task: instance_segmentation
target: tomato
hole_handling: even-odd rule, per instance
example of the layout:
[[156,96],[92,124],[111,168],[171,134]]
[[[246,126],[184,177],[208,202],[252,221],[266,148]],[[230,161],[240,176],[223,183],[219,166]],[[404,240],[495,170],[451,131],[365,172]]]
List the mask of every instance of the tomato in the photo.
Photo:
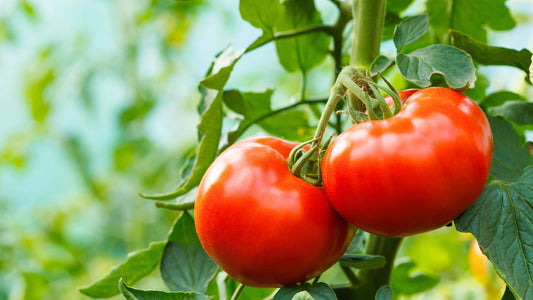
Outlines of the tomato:
[[317,276],[330,267],[342,256],[354,235],[356,229],[337,214],[328,201],[322,189],[294,176],[290,171],[286,161],[290,152],[298,144],[271,137],[246,139],[230,146],[211,164],[200,184],[194,210],[196,228],[201,243],[208,254],[229,276],[246,285],[258,287],[277,287],[306,281]]
[[483,190],[489,173],[493,148],[492,134],[486,117],[482,111],[472,100],[460,93],[446,88],[435,88],[421,89],[410,96],[398,114],[388,119],[356,124],[337,137],[328,148],[321,164],[323,185],[328,198],[337,211],[352,224],[373,234],[385,236],[405,236],[432,230],[447,224],[473,203]]

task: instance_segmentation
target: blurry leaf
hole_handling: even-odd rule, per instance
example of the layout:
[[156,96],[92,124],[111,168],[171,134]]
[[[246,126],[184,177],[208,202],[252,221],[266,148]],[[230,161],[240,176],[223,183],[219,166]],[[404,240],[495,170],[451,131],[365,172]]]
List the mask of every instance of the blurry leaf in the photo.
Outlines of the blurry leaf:
[[32,69],[31,75],[26,76],[25,91],[25,96],[31,112],[33,119],[39,123],[43,123],[48,115],[50,108],[49,99],[45,95],[46,89],[52,84],[55,79],[55,71],[49,66],[43,66],[43,69],[35,71]]
[[22,275],[24,279],[24,286],[25,284],[24,294],[21,299],[28,300],[39,300],[43,299],[43,295],[47,288],[49,283],[46,277],[40,274],[28,272],[23,272]]
[[[382,41],[386,41],[392,39],[394,35],[394,32],[396,27],[402,20],[398,14],[393,12],[387,11],[385,17],[382,36]],[[389,3],[393,3],[396,1],[387,1],[387,5],[391,4]]]
[[373,255],[351,254],[345,254],[340,260],[340,265],[346,267],[350,267],[360,269],[378,269],[384,267],[386,263],[386,258],[380,255]]
[[169,292],[146,290],[141,290],[132,288],[127,286],[121,279],[119,283],[119,287],[120,291],[127,300],[208,300],[209,298],[205,295],[193,292]]
[[452,30],[449,32],[451,33],[453,45],[469,53],[473,59],[483,65],[501,65],[512,66],[520,69],[529,74],[529,70],[531,63],[531,57],[532,53],[528,49],[517,50],[501,47],[490,46],[486,44],[477,41],[462,33]]
[[489,89],[490,83],[490,82],[484,74],[479,72],[479,70],[476,70],[476,80],[474,88],[466,91],[461,92],[473,100],[478,103],[483,99],[486,98],[486,91],[488,87]]
[[[319,32],[276,41],[276,49],[281,65],[289,72],[294,72],[300,70],[304,74],[323,61],[329,53],[330,36]],[[276,32],[283,32],[303,28],[307,28],[314,25],[322,25],[322,21],[319,13],[316,9],[313,0],[287,0],[283,2],[285,10],[284,15],[280,22],[276,28]]]
[[400,13],[409,7],[410,5],[414,0],[396,0],[394,1],[387,1],[387,6],[386,8],[387,12]]
[[443,76],[449,86],[454,89],[466,89],[474,87],[475,78],[475,68],[471,58],[465,51],[446,45],[432,45],[425,48],[414,51],[408,54],[398,53],[396,61],[401,74],[408,80],[422,87],[427,87],[431,85],[430,79],[435,75],[439,75]]
[[486,0],[482,1],[460,0],[428,0],[426,3],[427,11],[429,15],[430,23],[439,39],[444,43],[449,29],[453,29],[464,33],[481,42],[486,42],[487,31],[486,27],[496,30],[510,30],[515,26],[515,22],[511,15],[510,11],[505,4],[505,0]]
[[8,137],[7,141],[4,142],[3,148],[0,154],[0,163],[8,163],[12,165],[17,168],[21,168],[25,166],[26,162],[29,152],[31,144],[35,137],[31,134],[23,133],[18,134],[13,134]]
[[[280,289],[274,296],[273,300],[308,299],[324,300],[337,299],[337,298],[334,292],[327,284],[323,283],[310,284],[308,283],[304,283],[297,285],[285,286]],[[302,292],[305,291],[309,296],[303,294],[297,295]],[[304,296],[308,298],[300,298]],[[298,295],[299,298],[294,298]]]
[[405,262],[398,265],[393,269],[391,276],[391,282],[392,288],[395,293],[406,295],[411,295],[425,291],[430,289],[439,283],[439,279],[420,272],[412,274],[411,270],[417,265],[413,262],[409,261],[410,262]]
[[218,267],[207,254],[201,245],[197,237],[193,219],[187,212],[183,212],[175,225],[173,230],[169,236],[168,241],[162,256],[160,269],[162,277],[166,285],[173,291],[188,291],[205,292],[209,282],[217,272]]
[[142,120],[151,110],[154,106],[154,101],[151,99],[146,99],[140,98],[136,99],[134,103],[123,110],[120,115],[120,123],[123,128],[130,122],[138,120]]
[[393,40],[398,52],[400,52],[403,47],[415,41],[421,37],[427,32],[429,25],[429,20],[427,14],[416,16],[405,19],[398,24],[395,30]]
[[496,107],[492,107],[488,109],[488,113],[494,116],[498,116],[502,117],[507,120],[511,121],[519,125],[524,125],[533,124],[533,103],[529,102],[515,101],[507,101],[501,106]]
[[20,4],[21,5],[24,12],[30,19],[35,20],[37,19],[37,15],[34,8],[32,4],[31,4],[27,1],[21,1]]
[[523,299],[531,299],[533,295],[533,244],[531,243],[533,234],[533,183],[533,166],[531,165],[524,169],[520,177],[512,181],[494,180],[486,186],[481,196],[460,217],[455,220],[456,228],[461,231],[471,232],[476,238],[483,251],[495,265],[503,279],[513,291]]
[[530,64],[529,71],[529,77],[530,83],[533,83],[533,54],[530,59],[532,60],[532,63]]
[[233,144],[244,132],[248,128],[253,124],[257,124],[270,134],[277,135],[289,140],[301,141],[307,139],[313,134],[314,130],[309,124],[309,117],[303,109],[293,108],[289,110],[277,111],[271,109],[271,102],[272,90],[268,90],[262,93],[248,92],[241,92],[237,90],[224,91],[224,103],[233,111],[245,117],[240,122],[237,128],[228,133],[228,145]]
[[346,252],[346,254],[356,254],[363,253],[365,248],[366,241],[368,238],[368,233],[362,230],[357,230],[357,231],[348,248]]
[[510,101],[522,101],[524,102],[528,100],[521,95],[508,91],[500,91],[491,94],[486,97],[480,104],[482,107],[487,108],[495,107],[503,105],[505,102]]
[[529,165],[533,164],[533,158],[529,153],[524,140],[519,136],[510,123],[501,118],[488,116],[494,140],[494,148],[490,173],[491,176],[499,180],[508,181],[516,181],[522,174],[522,170]]
[[218,153],[218,147],[221,135],[223,114],[222,107],[222,91],[236,62],[240,59],[243,51],[234,52],[232,47],[230,46],[220,54],[212,65],[205,79],[201,80],[199,88],[203,96],[198,107],[198,111],[200,115],[200,122],[198,126],[198,133],[199,143],[195,159],[194,166],[187,181],[174,191],[166,194],[153,196],[141,195],[146,198],[157,200],[170,200],[185,194],[199,184],[205,172]]
[[382,73],[386,70],[392,65],[395,63],[394,59],[387,57],[383,55],[379,55],[372,63],[369,69],[370,75],[374,76],[378,74],[376,70],[381,73]]
[[103,278],[85,287],[79,289],[80,292],[90,297],[97,298],[106,298],[111,297],[119,293],[117,282],[122,278],[130,284],[133,284],[150,273],[158,264],[160,260],[166,243],[164,240],[160,242],[152,242],[147,249],[136,251],[129,254],[125,262],[112,268],[109,274],[108,274]]
[[375,298],[375,300],[388,300],[392,299],[392,290],[390,286],[386,285],[383,285],[377,292]]

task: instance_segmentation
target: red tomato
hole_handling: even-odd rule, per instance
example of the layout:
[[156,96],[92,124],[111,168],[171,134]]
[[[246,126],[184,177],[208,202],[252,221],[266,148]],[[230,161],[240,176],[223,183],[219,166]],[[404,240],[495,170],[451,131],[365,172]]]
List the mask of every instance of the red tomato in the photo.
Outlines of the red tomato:
[[306,281],[317,276],[330,267],[342,256],[354,235],[356,229],[338,215],[328,201],[323,190],[295,176],[290,172],[286,160],[290,152],[298,144],[271,137],[246,139],[233,145],[224,151],[212,164],[204,176],[200,185],[195,205],[195,222],[198,235],[205,250],[216,263],[234,279],[246,285],[258,287],[277,287]]
[[370,233],[386,236],[406,236],[435,229],[450,222],[474,202],[483,190],[489,173],[493,148],[492,134],[486,117],[482,111],[472,100],[460,93],[446,88],[428,88],[419,91],[410,96],[398,114],[386,120],[372,121],[354,125],[335,139],[329,147],[321,164],[324,188],[329,199],[337,211],[352,224]]

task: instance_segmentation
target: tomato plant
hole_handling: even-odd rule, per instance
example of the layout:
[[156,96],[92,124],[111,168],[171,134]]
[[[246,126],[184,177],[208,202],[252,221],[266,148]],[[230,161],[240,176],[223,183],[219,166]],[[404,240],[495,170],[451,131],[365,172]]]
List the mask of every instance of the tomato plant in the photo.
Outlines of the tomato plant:
[[323,181],[326,193],[336,210],[354,225],[370,233],[387,236],[406,236],[438,228],[450,222],[474,202],[481,193],[489,174],[493,147],[493,139],[488,121],[481,109],[469,98],[458,92],[445,88],[425,88],[411,95],[400,112],[389,119],[356,124],[334,140],[328,149],[322,162]]
[[[103,279],[81,291],[88,295],[104,297],[120,291],[127,297],[196,295],[202,299],[272,298],[279,299],[386,299],[425,292],[443,281],[461,276],[415,274],[416,263],[399,250],[404,238],[450,224],[453,229],[472,233],[507,283],[507,295],[527,298],[533,296],[533,249],[527,241],[532,235],[533,179],[533,159],[525,145],[525,136],[533,123],[532,105],[523,94],[489,89],[488,78],[477,67],[481,65],[509,65],[528,75],[523,85],[531,86],[531,51],[488,45],[486,27],[508,30],[516,24],[503,0],[473,1],[467,10],[455,0],[399,1],[372,0],[330,1],[327,22],[314,0],[240,0],[239,9],[242,19],[261,31],[261,35],[241,51],[230,46],[220,52],[199,85],[200,96],[197,152],[184,162],[179,186],[167,194],[142,196],[156,201],[157,207],[181,211],[167,238],[135,254]],[[228,81],[242,57],[272,42],[279,62],[285,73],[299,72],[300,76],[284,77],[264,92],[229,89]],[[147,274],[150,268],[127,272],[138,266],[159,266],[162,278],[172,292],[137,290],[128,286]],[[397,52],[380,52],[381,42],[391,40]],[[489,8],[499,14],[486,14],[480,19],[470,15]],[[257,133],[273,137],[242,139]],[[243,287],[282,287],[273,291]],[[271,78],[265,68],[254,68],[264,73],[262,79]],[[325,68],[332,80],[321,80]],[[349,222],[360,228],[355,235]],[[395,260],[399,252],[407,262]],[[247,80],[245,88],[255,90]],[[296,77],[298,84],[289,83]],[[254,296],[244,296],[247,290]]]
[[328,201],[323,190],[294,176],[290,171],[286,161],[290,152],[297,144],[271,137],[246,139],[235,144],[224,151],[210,166],[200,184],[194,210],[196,227],[200,241],[207,252],[220,267],[236,280],[250,286],[263,287],[276,287],[304,282],[317,276],[330,267],[343,255],[354,235],[354,228],[335,212]]

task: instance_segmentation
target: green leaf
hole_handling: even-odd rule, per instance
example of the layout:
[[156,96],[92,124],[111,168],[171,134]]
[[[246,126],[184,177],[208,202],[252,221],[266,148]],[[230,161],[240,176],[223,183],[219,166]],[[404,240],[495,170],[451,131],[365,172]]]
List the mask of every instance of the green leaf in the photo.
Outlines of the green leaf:
[[46,119],[51,108],[49,103],[50,101],[47,96],[46,91],[50,85],[55,81],[55,70],[50,66],[44,66],[43,69],[36,72],[32,69],[30,75],[26,76],[25,91],[25,97],[30,109],[31,114],[34,120],[42,124]]
[[[289,72],[294,72],[300,70],[305,74],[314,67],[323,62],[329,52],[330,37],[323,33],[320,32],[316,33],[311,33],[292,38],[284,39],[275,41],[278,57],[282,66]],[[321,17],[319,13],[316,9],[313,0],[287,0],[283,2],[284,9],[284,14],[276,28],[276,32],[281,32],[310,27],[314,25],[322,25]]]
[[504,104],[505,102],[510,101],[523,101],[523,102],[527,101],[527,99],[521,95],[508,91],[501,91],[490,94],[486,97],[480,102],[480,106],[484,108],[488,108],[500,106]]
[[386,8],[387,12],[390,12],[398,14],[407,9],[411,4],[414,0],[397,0],[393,1],[387,1],[387,6]]
[[412,273],[412,269],[417,265],[412,261],[408,261],[400,264],[395,267],[392,272],[391,276],[391,280],[392,288],[396,293],[406,295],[411,295],[425,291],[430,289],[439,283],[439,279],[420,272]]
[[441,75],[446,81],[451,88],[460,90],[465,89],[472,88],[476,79],[475,74],[475,68],[473,64],[472,59],[466,52],[457,48],[445,45],[432,45],[425,48],[416,50],[408,54],[398,53],[396,60],[400,72],[404,78],[422,87],[427,87],[431,85],[431,79],[436,75]]
[[284,8],[279,0],[266,0],[262,1],[250,0],[240,0],[239,5],[239,9],[242,19],[246,21],[255,27],[262,29],[265,36],[273,37],[274,33],[274,30],[280,20],[283,16]]
[[260,126],[269,133],[274,135],[281,136],[286,139],[291,140],[300,141],[308,139],[314,133],[314,128],[309,125],[309,117],[306,111],[292,106],[290,110],[283,108],[279,110],[272,110],[271,105],[272,90],[268,90],[262,93],[248,92],[241,92],[237,90],[224,91],[223,101],[233,111],[243,116],[243,119],[238,124],[237,128],[228,133],[228,145],[234,143],[251,125],[256,124]]
[[382,73],[386,70],[391,66],[393,65],[394,61],[394,59],[387,57],[383,55],[379,55],[372,63],[369,69],[369,71],[371,76],[375,76],[378,74],[376,70],[381,73]]
[[533,55],[532,56],[530,59],[532,60],[532,62],[529,68],[529,77],[530,83],[533,83]]
[[187,212],[183,212],[181,216],[177,221],[173,229],[168,238],[168,242],[165,247],[161,261],[160,269],[162,277],[167,287],[174,291],[188,291],[205,292],[208,284],[217,272],[218,267],[207,254],[201,245],[197,237],[193,219]]
[[494,116],[500,116],[519,125],[526,125],[533,124],[533,103],[529,102],[515,101],[506,101],[502,106],[494,107],[488,109],[488,113]]
[[130,284],[133,284],[150,273],[158,264],[160,260],[166,243],[165,241],[151,243],[148,248],[130,253],[125,262],[112,268],[109,274],[108,274],[103,278],[85,287],[79,289],[80,292],[88,296],[95,298],[106,298],[111,297],[119,293],[117,283],[121,277],[122,279]]
[[367,255],[349,254],[345,254],[340,260],[340,265],[346,267],[350,267],[360,269],[375,269],[382,268],[386,263],[386,258],[380,255]]
[[492,132],[494,141],[494,149],[490,174],[494,178],[505,181],[516,181],[522,174],[522,170],[529,165],[533,164],[533,157],[530,155],[528,150],[522,137],[519,136],[510,123],[501,118],[493,117],[488,117]]
[[517,50],[501,47],[490,46],[484,43],[477,41],[462,33],[452,30],[451,33],[453,45],[469,53],[476,62],[485,65],[501,65],[512,66],[520,69],[529,74],[532,53],[528,49]]
[[431,26],[432,26],[438,39],[443,42],[447,41],[448,30],[453,29],[464,33],[481,42],[486,42],[487,30],[487,26],[495,30],[511,30],[516,24],[511,15],[510,11],[505,4],[505,0],[486,0],[482,1],[462,0],[428,0],[426,4]]
[[524,169],[520,177],[512,181],[494,180],[486,186],[482,194],[455,222],[456,228],[461,231],[471,232],[476,238],[483,251],[495,265],[501,276],[514,293],[525,299],[531,299],[533,295],[533,246],[531,242],[533,238],[533,166],[530,165]]
[[[272,300],[279,300],[302,299],[307,299],[324,300],[337,299],[337,298],[334,292],[327,284],[323,283],[310,284],[308,283],[303,283],[303,284],[287,286],[282,287],[276,294]],[[304,291],[306,292],[313,298],[295,298],[297,294],[298,294]],[[297,296],[302,297],[303,295]]]
[[398,24],[395,31],[393,40],[398,52],[400,52],[403,47],[417,40],[424,35],[427,31],[429,27],[429,20],[427,14],[416,16],[405,19]]
[[242,55],[243,51],[234,52],[232,47],[230,46],[219,55],[212,65],[208,74],[200,83],[199,89],[203,96],[199,105],[198,109],[200,116],[200,122],[198,128],[199,145],[198,145],[194,163],[189,177],[179,188],[172,192],[161,195],[142,195],[144,198],[158,200],[170,200],[183,195],[190,191],[199,184],[205,172],[213,160],[216,158],[221,135],[223,115],[222,105],[222,91],[236,63]]
[[314,300],[315,298],[308,293],[310,292],[305,291],[301,291],[292,297],[293,300]]
[[390,286],[386,285],[383,285],[377,292],[375,298],[375,300],[391,300],[392,298],[392,290]]
[[146,290],[141,290],[132,288],[127,286],[121,279],[119,283],[119,287],[120,291],[127,300],[209,300],[209,298],[205,295],[194,292],[169,292]]

